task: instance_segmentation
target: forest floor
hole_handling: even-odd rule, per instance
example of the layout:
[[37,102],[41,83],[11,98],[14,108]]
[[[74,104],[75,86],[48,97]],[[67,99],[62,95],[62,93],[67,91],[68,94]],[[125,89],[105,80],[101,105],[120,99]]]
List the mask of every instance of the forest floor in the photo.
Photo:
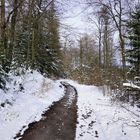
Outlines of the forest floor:
[[[85,140],[140,140],[140,109],[136,106],[131,106],[127,103],[112,102],[111,95],[103,94],[103,89],[100,87],[79,84],[74,81],[70,80],[62,79],[55,81],[49,79],[44,77],[37,72],[31,73],[29,72],[22,77],[10,77],[13,79],[9,85],[9,89],[6,94],[2,91],[0,91],[0,140],[20,140],[18,139],[25,140]],[[23,85],[24,89],[22,91],[20,85]],[[64,83],[68,85],[63,86]],[[67,86],[67,88],[63,87]]]

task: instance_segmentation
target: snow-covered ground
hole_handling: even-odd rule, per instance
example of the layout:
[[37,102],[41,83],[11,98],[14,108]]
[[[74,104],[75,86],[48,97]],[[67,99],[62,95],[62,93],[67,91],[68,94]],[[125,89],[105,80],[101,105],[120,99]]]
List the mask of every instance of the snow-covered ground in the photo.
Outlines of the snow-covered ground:
[[101,90],[97,87],[93,86],[79,85],[70,81],[70,83],[74,85],[77,88],[78,92],[78,101],[77,106],[78,104],[78,122],[76,132],[76,140],[92,140],[96,139],[101,140],[140,140],[140,109],[131,107],[132,106],[126,105],[125,108],[124,108],[119,105],[113,104],[110,101],[109,97],[105,96],[103,96],[102,90]]
[[[34,71],[33,73],[28,72],[24,75],[22,77],[16,76],[12,77],[11,75],[10,78],[13,79],[9,85],[9,89],[7,93],[4,93],[1,89],[0,92],[0,140],[12,140],[21,129],[21,133],[23,133],[25,129],[27,129],[30,122],[38,121],[41,119],[41,115],[45,112],[44,111],[48,110],[51,105],[56,101],[60,100],[63,96],[64,95],[64,91],[63,87],[61,87],[59,82],[57,81],[53,81],[49,79],[45,78],[40,74],[38,72]],[[22,88],[22,84],[24,88],[23,90]]]
[[[77,88],[78,94],[78,100],[77,104],[78,108],[78,116],[76,132],[76,140],[92,140],[96,139],[101,140],[140,140],[140,109],[135,107],[130,106],[127,104],[124,105],[114,104],[110,102],[110,98],[106,96],[103,96],[102,90],[97,87],[93,86],[80,85],[74,81],[66,80],[53,81],[47,78],[45,78],[40,74],[35,71],[33,73],[27,72],[23,77],[15,76],[10,78],[13,79],[9,85],[9,89],[7,93],[5,93],[0,89],[0,140],[12,140],[21,129],[21,134],[26,130],[31,122],[38,121],[40,120],[43,113],[52,105],[54,101],[60,100],[64,95],[64,89],[60,85],[60,81],[65,81]],[[70,98],[68,102],[68,106],[70,104],[72,99],[76,96],[72,93]],[[24,90],[22,87],[23,84]]]

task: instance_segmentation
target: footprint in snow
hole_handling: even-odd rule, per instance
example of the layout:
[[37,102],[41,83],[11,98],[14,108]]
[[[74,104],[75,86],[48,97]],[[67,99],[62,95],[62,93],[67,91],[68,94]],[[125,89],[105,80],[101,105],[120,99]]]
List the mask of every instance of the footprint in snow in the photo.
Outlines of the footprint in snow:
[[98,135],[98,131],[95,131],[95,137],[99,138],[97,137],[100,137]]
[[86,125],[81,125],[80,128],[82,128]]

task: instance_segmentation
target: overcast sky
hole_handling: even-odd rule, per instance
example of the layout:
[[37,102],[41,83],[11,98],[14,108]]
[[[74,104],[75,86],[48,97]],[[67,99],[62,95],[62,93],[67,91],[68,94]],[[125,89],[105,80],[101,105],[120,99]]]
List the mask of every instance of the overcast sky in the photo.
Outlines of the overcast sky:
[[[65,31],[69,34],[70,34],[70,38],[74,38],[74,40],[79,40],[79,36],[82,36],[84,33],[91,34],[94,36],[96,33],[96,26],[94,24],[90,24],[87,20],[87,15],[85,14],[89,11],[86,10],[88,10],[85,5],[80,4],[73,2],[69,3],[66,7],[66,11],[63,15],[61,19],[61,23],[67,25],[73,29],[70,32],[69,30]],[[118,62],[116,63],[120,63],[120,60],[118,59]],[[118,55],[117,58],[118,58],[120,57]],[[63,32],[62,34],[64,35]],[[62,29],[63,31],[63,28]],[[117,38],[116,39],[117,41]]]
[[[62,15],[61,23],[64,24],[65,24],[73,28],[73,30],[79,33],[83,33],[88,32],[89,28],[89,26],[87,22],[86,21],[86,6],[75,1],[72,1],[68,3],[65,7],[66,12]],[[79,1],[82,2],[82,1],[83,0]]]

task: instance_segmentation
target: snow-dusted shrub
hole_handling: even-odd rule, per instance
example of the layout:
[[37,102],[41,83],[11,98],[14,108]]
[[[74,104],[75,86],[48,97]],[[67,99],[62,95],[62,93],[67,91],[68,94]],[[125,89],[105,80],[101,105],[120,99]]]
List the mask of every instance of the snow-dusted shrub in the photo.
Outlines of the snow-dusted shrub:
[[123,83],[123,86],[119,87],[118,89],[113,92],[112,96],[111,100],[112,98],[112,101],[115,101],[123,103],[130,103],[133,107],[136,103],[136,105],[140,106],[140,87],[132,83]]
[[2,68],[0,65],[0,89],[5,90],[6,88],[6,81],[8,80],[8,76]]

